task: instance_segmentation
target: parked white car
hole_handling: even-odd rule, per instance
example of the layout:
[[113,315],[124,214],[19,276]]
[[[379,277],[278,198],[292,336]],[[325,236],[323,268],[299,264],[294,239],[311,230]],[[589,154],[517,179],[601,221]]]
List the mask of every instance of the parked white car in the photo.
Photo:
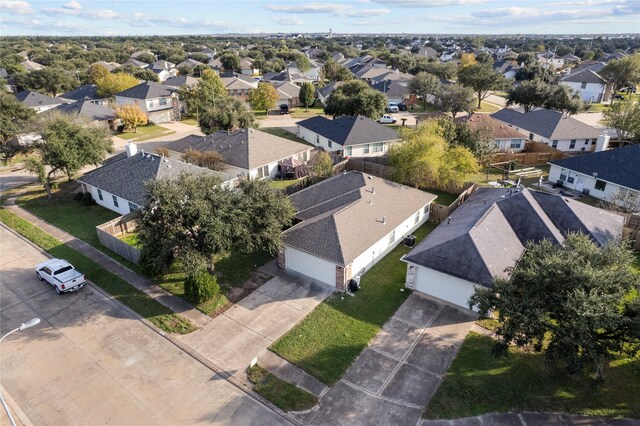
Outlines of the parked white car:
[[381,118],[377,120],[378,123],[385,124],[394,124],[398,121],[396,119],[389,115],[386,114],[381,117]]
[[388,104],[386,110],[387,112],[391,113],[395,113],[399,112],[399,107],[397,103],[395,102],[388,102]]
[[36,274],[39,280],[47,282],[53,286],[58,294],[76,291],[83,287],[87,284],[86,276],[77,270],[66,260],[54,258],[41,263],[36,266]]

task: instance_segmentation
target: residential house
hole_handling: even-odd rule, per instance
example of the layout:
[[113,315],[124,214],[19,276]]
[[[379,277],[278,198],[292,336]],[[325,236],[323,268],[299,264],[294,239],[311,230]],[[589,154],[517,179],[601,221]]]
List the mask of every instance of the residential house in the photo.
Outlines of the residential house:
[[324,86],[316,88],[316,98],[324,105],[325,105],[331,93],[337,88],[346,83],[344,82],[330,82]]
[[146,113],[149,120],[154,123],[162,123],[172,121],[179,119],[179,104],[176,91],[170,86],[166,86],[159,83],[147,81],[118,93],[115,96],[116,105],[120,106],[135,103]]
[[581,62],[581,58],[572,54],[566,54],[561,57],[564,61],[565,66],[566,65],[573,65],[578,64]]
[[381,156],[386,154],[391,146],[400,140],[398,133],[393,129],[378,123],[364,116],[343,116],[332,120],[322,116],[315,116],[297,123],[298,127],[298,134],[301,138],[326,151],[340,153],[345,157],[362,157]]
[[390,81],[384,80],[380,82],[372,85],[372,88],[386,95],[389,102],[402,103],[402,102],[409,103],[415,103],[416,99],[416,95],[408,88],[406,84],[402,84],[395,81]]
[[550,67],[555,70],[555,69],[559,69],[565,67],[565,59],[562,57],[556,56],[554,52],[541,52],[536,55],[537,61],[545,67]]
[[56,107],[56,106],[66,103],[63,99],[51,97],[37,92],[31,91],[23,91],[15,94],[17,100],[22,103],[29,108],[34,110],[38,113],[40,113]]
[[81,100],[73,102],[59,105],[49,111],[57,111],[73,117],[94,122],[99,122],[107,124],[111,130],[116,130],[118,121],[116,118],[116,114],[114,109],[104,106],[95,104],[89,101],[84,101]]
[[300,94],[301,87],[295,84],[288,82],[283,82],[285,83],[275,84],[275,87],[278,93],[279,97],[278,101],[278,105],[288,105],[289,108],[297,107],[302,105],[299,98]]
[[591,154],[550,161],[549,181],[555,183],[562,181],[562,186],[585,193],[602,200],[611,201],[613,195],[621,191],[629,191],[636,194],[640,198],[640,145],[636,144]]
[[373,76],[369,79],[369,83],[373,85],[379,83],[383,81],[389,81],[387,82],[395,81],[401,83],[399,84],[408,85],[409,82],[414,76],[410,74],[401,72],[397,69],[385,69],[386,73],[381,73]]
[[157,55],[156,55],[151,51],[148,49],[143,50],[137,51],[131,54],[130,57],[131,59],[135,59],[140,56],[145,55],[151,55],[157,58]]
[[159,82],[163,82],[172,77],[176,77],[179,73],[174,63],[169,62],[164,60],[159,60],[149,65],[148,69],[150,69],[158,76]]
[[435,59],[439,56],[437,51],[431,47],[427,46],[420,48],[418,52],[418,55],[423,56],[425,56],[430,59]]
[[26,60],[20,63],[20,65],[28,72],[30,72],[36,70],[40,70],[45,68],[45,66],[30,60]]
[[98,61],[90,65],[100,65],[107,69],[110,73],[121,66],[119,63],[113,62],[102,61]]
[[214,58],[216,54],[216,50],[205,47],[201,51],[201,53],[205,54],[207,56],[211,59],[213,59]]
[[115,212],[124,215],[135,211],[147,205],[149,194],[145,186],[146,182],[162,179],[175,179],[184,173],[195,175],[220,174],[209,169],[203,168],[181,161],[167,158],[151,153],[145,153],[144,150],[138,151],[136,145],[130,143],[124,152],[106,160],[102,166],[89,172],[77,179],[80,184],[83,193],[90,193],[97,204]]
[[244,128],[234,131],[220,131],[206,136],[190,135],[167,144],[166,148],[174,152],[183,153],[190,149],[203,152],[212,151],[220,153],[224,159],[225,166],[224,171],[227,175],[245,178],[275,178],[280,170],[281,163],[286,160],[294,160],[299,163],[306,163],[310,158],[313,147],[255,129]]
[[500,121],[524,135],[530,140],[544,143],[565,152],[578,152],[591,151],[595,149],[596,141],[601,131],[578,120],[559,112],[541,108],[533,110],[526,113],[506,108],[491,114],[491,117]]
[[260,70],[257,68],[253,66],[254,60],[250,58],[246,57],[247,58],[242,58],[240,62],[240,66],[241,74],[249,76],[258,75],[260,74]]
[[124,67],[131,65],[130,66],[143,69],[149,67],[149,64],[146,63],[135,59],[130,59],[121,65]]
[[170,78],[161,83],[164,85],[176,88],[180,88],[184,86],[194,86],[198,84],[200,80],[197,78],[187,75],[181,75]]
[[480,188],[410,252],[401,259],[407,263],[406,287],[433,296],[468,309],[468,301],[476,288],[491,287],[494,278],[509,278],[508,268],[514,267],[525,252],[527,243],[545,239],[561,245],[570,232],[583,232],[599,245],[604,245],[612,239],[622,237],[623,217],[613,213],[561,196],[524,189]]
[[506,78],[512,79],[515,78],[517,72],[520,68],[516,62],[514,61],[504,59],[494,63],[493,66],[494,71],[500,73]]
[[250,92],[258,87],[258,81],[254,79],[248,80],[245,76],[239,75],[234,73],[233,76],[227,77],[220,77],[226,89],[229,96],[232,96],[243,100],[247,100]]
[[376,67],[372,65],[357,65],[351,69],[354,74],[357,78],[370,84],[373,82],[371,81],[377,78],[381,80],[381,77],[389,74],[391,70],[385,69],[387,68]]
[[290,74],[295,75],[299,75],[303,76],[312,81],[319,81],[321,74],[322,66],[315,61],[311,59],[309,59],[310,64],[310,68],[303,72],[298,69],[296,62],[291,62],[287,65],[287,69]]
[[607,80],[591,69],[585,69],[578,72],[573,72],[560,80],[560,84],[567,86],[579,93],[583,101],[592,103],[593,102],[599,103],[609,101],[611,95],[612,87]]
[[500,152],[520,152],[524,150],[526,139],[522,134],[510,127],[486,114],[480,114],[474,113],[469,116],[459,117],[455,121],[466,122],[473,131],[477,131],[486,128],[490,129],[496,144]]
[[446,50],[444,51],[443,51],[439,58],[441,62],[448,62],[459,57],[457,51],[453,50]]
[[106,106],[108,105],[108,99],[102,98],[97,94],[97,86],[93,84],[86,84],[79,87],[63,94],[59,96],[62,99],[70,101],[88,101],[97,105]]
[[342,291],[346,290],[349,280],[363,274],[419,227],[429,218],[430,203],[437,197],[429,193],[358,172],[345,172],[313,185],[289,197],[297,212],[295,218],[299,223],[284,232],[282,245],[279,251],[278,263],[281,268],[298,272]]
[[176,68],[180,69],[179,68],[187,66],[194,68],[198,66],[205,66],[202,62],[189,58],[176,65]]

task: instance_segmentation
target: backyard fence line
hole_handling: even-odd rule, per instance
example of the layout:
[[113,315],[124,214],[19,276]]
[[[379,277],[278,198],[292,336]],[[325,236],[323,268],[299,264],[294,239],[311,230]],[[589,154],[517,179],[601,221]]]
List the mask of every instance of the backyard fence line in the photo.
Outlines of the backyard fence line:
[[631,247],[637,250],[640,250],[640,214],[624,214],[625,220],[622,237],[631,243]]
[[126,215],[114,219],[101,225],[96,226],[96,231],[100,242],[103,246],[133,263],[138,265],[140,257],[140,250],[120,240],[117,236],[130,232],[133,232],[136,228],[135,220],[131,216]]
[[478,185],[471,183],[466,183],[463,190],[455,201],[448,206],[436,204],[432,202],[430,206],[430,210],[429,221],[434,222],[441,222],[451,215],[460,205],[464,203],[475,190],[478,189]]

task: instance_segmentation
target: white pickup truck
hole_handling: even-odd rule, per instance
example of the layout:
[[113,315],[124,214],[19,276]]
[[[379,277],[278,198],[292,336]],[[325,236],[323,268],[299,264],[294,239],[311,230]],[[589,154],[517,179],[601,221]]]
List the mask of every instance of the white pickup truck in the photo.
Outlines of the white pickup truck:
[[73,265],[62,259],[56,259],[54,258],[41,263],[36,266],[36,274],[39,280],[46,281],[53,286],[58,294],[76,291],[87,284],[86,276],[74,268]]
[[380,119],[376,120],[378,123],[385,124],[394,124],[398,121],[396,119],[389,115],[385,114]]

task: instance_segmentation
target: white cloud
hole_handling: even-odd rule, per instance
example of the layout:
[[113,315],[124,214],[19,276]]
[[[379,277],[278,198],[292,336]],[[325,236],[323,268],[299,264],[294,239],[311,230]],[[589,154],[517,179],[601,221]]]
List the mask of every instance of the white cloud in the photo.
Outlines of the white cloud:
[[277,5],[271,4],[267,5],[267,9],[274,12],[304,14],[330,14],[337,17],[357,17],[378,16],[390,13],[389,9],[357,9],[352,5],[348,4],[326,3],[303,3],[305,4],[285,5]]
[[480,4],[489,2],[491,0],[390,0],[371,0],[372,2],[382,4],[393,7],[408,8],[433,8],[459,5]]
[[0,9],[14,14],[21,15],[25,15],[32,14],[33,10],[31,4],[26,1],[14,0],[2,0],[0,3]]
[[304,24],[304,21],[298,17],[294,16],[288,17],[290,16],[284,16],[286,17],[282,17],[274,19],[274,21],[280,25],[288,25],[299,26]]
[[64,9],[77,10],[81,10],[82,8],[82,6],[77,1],[73,0],[64,4],[63,7]]

